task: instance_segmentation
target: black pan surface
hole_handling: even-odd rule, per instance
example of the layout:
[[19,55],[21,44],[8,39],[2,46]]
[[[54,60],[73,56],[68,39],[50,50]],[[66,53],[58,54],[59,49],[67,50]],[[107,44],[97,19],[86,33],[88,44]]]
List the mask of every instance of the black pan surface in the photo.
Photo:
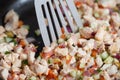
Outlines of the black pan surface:
[[37,40],[33,43],[37,46],[38,46],[38,52],[41,51],[44,45],[42,40],[41,36],[36,36],[34,32],[35,30],[39,28],[38,25],[35,11],[34,4],[34,0],[0,0],[0,25],[4,25],[3,21],[4,19],[5,14],[10,10],[13,9],[19,14],[20,18],[20,21],[21,19],[24,23],[25,24],[30,25],[30,29],[28,37],[32,37],[36,39]]

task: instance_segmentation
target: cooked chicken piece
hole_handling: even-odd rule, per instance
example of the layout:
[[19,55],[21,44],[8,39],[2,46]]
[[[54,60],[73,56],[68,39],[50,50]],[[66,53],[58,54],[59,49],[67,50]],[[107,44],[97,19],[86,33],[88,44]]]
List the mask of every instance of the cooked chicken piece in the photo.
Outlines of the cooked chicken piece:
[[78,41],[79,37],[80,39],[80,34],[79,33],[77,34],[71,34],[71,36],[67,41],[68,44],[70,48],[72,48],[74,44],[75,45],[76,45]]
[[20,54],[12,53],[10,54],[9,54],[5,56],[4,57],[4,58],[6,62],[11,64],[12,62],[12,64],[18,59],[19,55]]
[[28,62],[30,65],[33,64],[33,63],[35,59],[35,52],[30,52],[28,55]]
[[21,67],[21,60],[20,59],[16,59],[13,64],[12,67],[15,68]]
[[114,43],[110,45],[109,50],[111,55],[113,55],[119,52],[120,48],[119,49],[119,45],[120,44]]
[[8,43],[10,44],[6,43],[1,43],[0,46],[1,47],[0,50],[1,53],[5,53],[7,51],[13,50],[14,44],[15,43]]
[[86,27],[81,29],[80,30],[80,34],[83,38],[88,39],[94,36],[92,36],[93,31],[92,28]]
[[4,69],[0,72],[0,76],[5,80],[7,80],[9,73],[8,69],[4,68],[6,69]]
[[36,75],[40,75],[44,73],[44,74],[48,74],[48,69],[49,71],[48,66],[48,65],[46,61],[46,60],[43,59],[39,62],[42,64],[34,64],[35,72],[38,74]]
[[119,27],[120,25],[120,16],[117,12],[113,12],[115,13],[112,13],[111,17],[114,25],[116,26],[114,27]]
[[88,40],[83,48],[83,50],[85,50],[89,52],[90,51],[94,48],[94,46],[95,40],[93,39],[89,39],[91,40]]
[[102,28],[104,27],[100,27],[97,32],[95,36],[95,39],[101,41],[103,41],[105,33],[106,33],[104,29]]
[[0,66],[1,66],[9,70],[11,67],[12,66],[8,64],[5,60],[1,59],[0,62]]
[[78,48],[78,50],[77,54],[78,52],[77,56],[82,57],[86,55],[87,54],[86,51],[85,52],[82,48]]
[[93,13],[93,9],[89,6],[85,4],[82,4],[82,9],[84,13],[84,15],[92,15]]
[[18,36],[16,37],[22,38],[22,39],[26,37],[27,34],[28,36],[28,30],[25,28],[21,27],[21,28],[15,30],[14,33]]
[[24,66],[23,73],[26,75],[24,76],[28,76],[37,75],[35,73],[31,71],[28,65]]
[[4,26],[0,26],[0,34],[1,34],[6,31],[5,30],[3,27]]
[[113,75],[117,73],[118,72],[117,67],[118,66],[113,65],[111,66],[107,69],[107,73],[110,75]]
[[113,64],[104,64],[101,68],[101,70],[105,70]]
[[88,68],[94,65],[95,63],[94,62],[94,58],[91,57],[88,61],[86,67]]
[[71,48],[68,53],[72,56],[74,56],[77,52],[77,48],[78,50],[77,46],[73,47],[72,45]]
[[6,30],[13,30],[17,28],[18,28],[18,23],[19,19],[18,15],[13,11],[15,10],[11,10],[6,14],[5,19],[5,21],[3,21],[7,24],[5,26]]
[[99,68],[100,67],[103,65],[103,62],[100,56],[97,56],[96,60],[95,60]]
[[99,0],[99,5],[100,3],[103,7],[114,8],[116,5],[116,1],[114,0],[106,0],[108,1],[104,0]]
[[27,75],[21,74],[19,76],[20,80],[25,80],[26,76]]
[[20,56],[21,61],[22,60],[26,60],[27,58],[27,54],[21,53]]
[[57,47],[55,50],[55,54],[56,53],[61,56],[65,56],[68,55],[68,48],[61,48]]
[[105,80],[111,80],[110,76],[109,75],[106,71],[103,71],[102,76],[103,76]]
[[113,39],[111,35],[109,35],[111,34],[106,32],[105,36],[104,34],[104,39],[103,40],[105,44],[112,44],[113,43]]
[[70,62],[70,64],[72,64],[76,62],[76,60],[74,56],[73,55]]

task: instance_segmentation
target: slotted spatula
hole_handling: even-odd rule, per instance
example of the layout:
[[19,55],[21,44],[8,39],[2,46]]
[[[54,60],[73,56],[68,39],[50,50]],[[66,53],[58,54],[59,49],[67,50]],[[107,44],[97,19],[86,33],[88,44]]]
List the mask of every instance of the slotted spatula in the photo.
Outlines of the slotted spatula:
[[[62,26],[67,34],[68,32],[68,30],[66,26],[69,24],[70,28],[71,28],[72,32],[75,32],[75,28],[72,20],[71,17],[72,16],[77,25],[77,26],[81,27],[82,25],[82,23],[79,15],[75,6],[74,1],[75,0],[35,0],[35,8],[37,17],[40,30],[43,40],[45,46],[49,46],[51,42],[56,41],[61,35],[62,33],[61,28]],[[68,11],[68,10],[69,8],[69,10],[71,14],[71,16]],[[65,22],[67,21],[68,23]],[[47,24],[46,22],[47,20]]]

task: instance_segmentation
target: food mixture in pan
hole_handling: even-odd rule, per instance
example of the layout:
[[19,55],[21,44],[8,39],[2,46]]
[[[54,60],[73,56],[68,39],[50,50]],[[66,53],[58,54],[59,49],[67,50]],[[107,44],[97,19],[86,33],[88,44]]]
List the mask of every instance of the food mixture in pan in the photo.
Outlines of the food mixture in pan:
[[8,12],[5,18],[5,27],[1,26],[0,27],[0,76],[5,80],[120,80],[120,13],[119,8],[120,0],[76,0],[75,3],[78,10],[82,19],[83,27],[81,27],[77,33],[64,34],[57,40],[59,41],[54,42],[49,46],[43,48],[43,50],[37,58],[35,58],[36,48],[34,45],[29,43],[26,39],[26,35],[28,34],[28,30],[19,19],[18,15],[12,10]]

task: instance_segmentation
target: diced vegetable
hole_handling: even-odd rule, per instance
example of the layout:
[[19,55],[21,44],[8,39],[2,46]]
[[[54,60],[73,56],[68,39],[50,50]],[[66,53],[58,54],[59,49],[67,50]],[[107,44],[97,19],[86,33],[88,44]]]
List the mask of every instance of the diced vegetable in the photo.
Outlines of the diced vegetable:
[[72,70],[70,73],[71,76],[75,78],[77,74],[77,71],[76,70]]
[[58,78],[58,80],[63,80],[63,76],[59,75]]
[[6,51],[5,54],[10,54],[12,52]]
[[106,51],[102,53],[101,54],[101,58],[104,60],[108,57],[108,53]]
[[99,13],[95,12],[94,15],[97,19],[98,18],[100,17]]
[[106,58],[104,62],[104,63],[108,64],[113,62],[113,58],[110,56]]
[[96,74],[93,76],[95,80],[99,80],[100,78],[100,74]]
[[85,67],[85,63],[80,63],[80,68],[84,68]]
[[60,44],[60,43],[64,42],[64,39],[60,38],[59,40],[58,38],[58,44]]
[[5,41],[9,43],[9,42],[13,41],[13,38],[7,37],[3,38],[5,39]]
[[23,65],[27,65],[28,64],[28,60],[23,60],[22,63]]
[[35,29],[35,33],[38,37],[40,34],[40,30],[38,28],[36,31]]
[[30,29],[30,26],[28,25],[22,25],[22,27],[28,30]]
[[28,80],[36,80],[38,79],[34,76],[33,76]]
[[14,37],[14,35],[12,31],[9,31],[5,32],[8,37]]

